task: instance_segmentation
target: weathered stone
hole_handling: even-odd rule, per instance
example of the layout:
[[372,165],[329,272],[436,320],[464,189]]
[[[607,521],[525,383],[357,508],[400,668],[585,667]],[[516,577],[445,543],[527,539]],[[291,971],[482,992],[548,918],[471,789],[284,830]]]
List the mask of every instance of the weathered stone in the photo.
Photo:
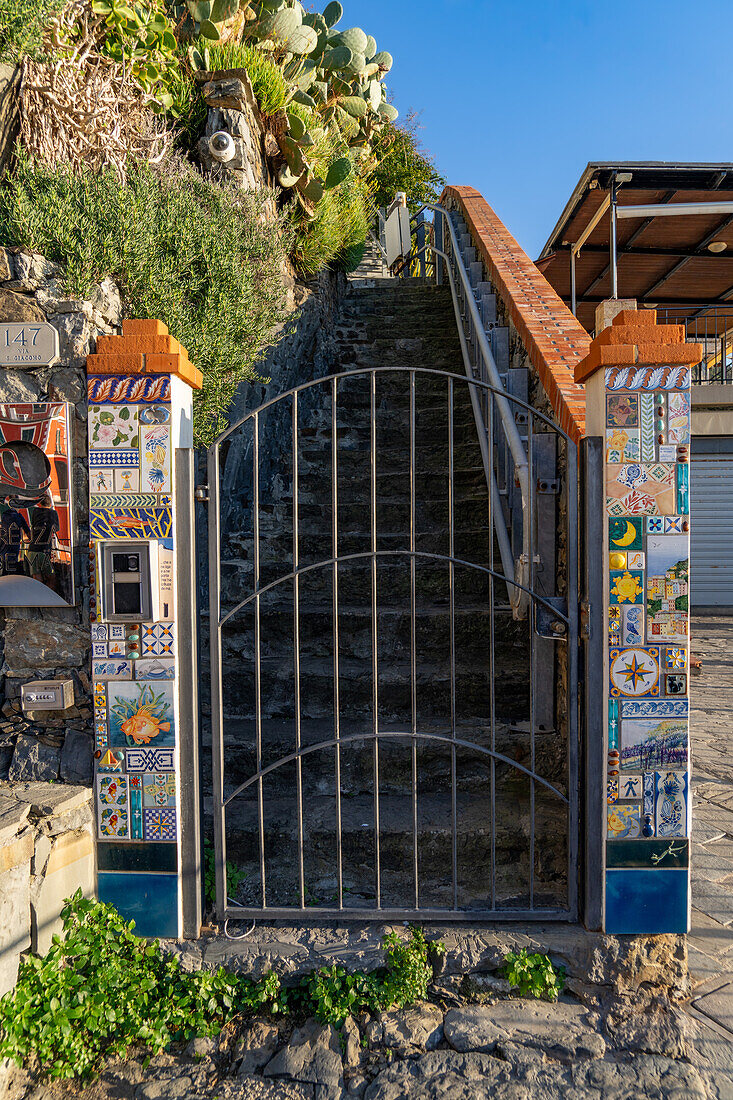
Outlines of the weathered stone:
[[80,784],[91,783],[93,774],[93,757],[94,745],[91,735],[70,728],[66,734],[60,760],[60,770],[61,778],[67,782]]
[[343,1050],[344,1063],[346,1067],[353,1068],[359,1065],[361,1058],[361,1038],[359,1029],[356,1023],[352,1017],[347,1017],[342,1026],[341,1031]]
[[121,323],[122,315],[122,303],[119,289],[110,277],[106,277],[101,283],[96,285],[92,290],[89,297],[92,306],[111,326],[117,326]]
[[11,781],[31,780],[50,781],[55,780],[59,777],[60,761],[60,750],[44,744],[35,737],[23,733],[17,739],[9,771],[9,777]]
[[85,663],[90,645],[88,632],[81,627],[70,623],[46,620],[35,617],[31,619],[8,619],[5,629],[5,658],[7,675],[23,675],[30,671],[37,670],[77,667]]
[[0,845],[17,835],[24,825],[30,812],[30,805],[19,802],[14,798],[0,795]]
[[0,372],[0,403],[12,403],[35,402],[41,400],[44,395],[44,387],[37,378],[30,374],[11,369],[3,368]]
[[277,1027],[264,1021],[255,1021],[236,1042],[232,1056],[233,1063],[239,1062],[237,1073],[241,1076],[251,1075],[262,1068],[271,1060],[279,1045],[279,1031]]
[[84,897],[92,897],[95,889],[94,845],[89,830],[79,830],[56,837],[42,876],[31,883],[30,897],[32,930],[32,949],[40,955],[45,955],[50,948],[53,935],[62,933],[61,911],[67,899],[80,888]]
[[332,1025],[321,1026],[316,1020],[310,1020],[302,1027],[294,1031],[289,1044],[273,1057],[264,1070],[265,1077],[283,1077],[333,1088],[343,1088],[343,1070],[338,1032]]
[[[317,1085],[281,1080],[267,1080],[257,1076],[221,1080],[217,1085],[212,1100],[328,1100],[340,1098],[340,1094],[330,1089],[316,1097]],[[193,1096],[190,1100],[200,1100]]]
[[443,1039],[443,1014],[437,1006],[426,1003],[415,1007],[382,1013],[381,1020],[383,1027],[383,1041],[385,1046],[396,1050],[400,1055],[407,1056],[423,1050],[433,1050]]
[[[32,297],[18,293],[6,286],[0,287],[0,321],[27,322],[47,320],[45,314]],[[13,369],[7,367],[3,369]]]
[[485,1054],[459,1054],[453,1051],[434,1051],[416,1059],[410,1059],[387,1068],[369,1085],[365,1093],[365,1100],[476,1100],[503,1095],[493,1090],[509,1081],[510,1071],[505,1064]]
[[12,261],[12,254],[4,248],[0,248],[0,282],[6,282],[14,278],[14,269]]
[[[0,871],[0,997],[13,987],[17,979],[20,953],[30,947],[30,862],[32,851],[32,840],[20,854],[28,857],[15,863],[9,869]],[[0,849],[0,857],[7,851],[7,845]],[[12,842],[14,849],[17,848],[17,842]]]
[[688,1046],[688,1036],[692,1027],[692,1020],[680,1011],[668,1006],[663,1010],[661,1006],[653,1007],[643,1012],[630,1012],[626,1009],[609,1015],[605,1021],[606,1032],[613,1045],[620,1050],[657,1054],[676,1059],[687,1057],[689,1053]]
[[242,73],[242,77],[231,77],[212,80],[205,84],[203,88],[203,96],[208,106],[233,109],[240,111],[256,111],[254,96],[246,74]]
[[135,1097],[141,1100],[183,1100],[191,1090],[193,1082],[190,1076],[184,1075],[177,1077],[154,1080],[141,1083],[135,1091]]
[[35,290],[44,285],[50,280],[59,275],[60,271],[59,265],[50,261],[40,254],[20,250],[14,254],[15,278],[12,285],[24,290]]
[[81,313],[56,314],[53,322],[59,333],[59,351],[61,363],[81,370],[85,369],[86,359],[93,349],[94,328],[86,317]]
[[449,1010],[444,1019],[445,1037],[453,1048],[461,1052],[477,1051],[484,1053],[493,1052],[503,1042],[517,1042],[535,1047],[559,1057],[602,1057],[605,1051],[605,1043],[602,1037],[590,1027],[585,1007],[560,1002],[553,1005],[537,1001],[502,1001],[494,1006],[473,1006]]
[[29,805],[32,816],[36,818],[41,817],[49,819],[43,823],[48,827],[49,835],[54,835],[51,827],[56,820],[66,832],[78,826],[69,824],[73,812],[84,812],[84,823],[89,820],[90,806],[92,795],[91,790],[85,787],[66,785],[55,785],[44,782],[26,782],[14,786],[8,789],[7,796],[15,799],[19,802]]
[[195,1037],[189,1041],[185,1049],[186,1056],[198,1061],[212,1056],[216,1050],[217,1046],[216,1041],[210,1037]]

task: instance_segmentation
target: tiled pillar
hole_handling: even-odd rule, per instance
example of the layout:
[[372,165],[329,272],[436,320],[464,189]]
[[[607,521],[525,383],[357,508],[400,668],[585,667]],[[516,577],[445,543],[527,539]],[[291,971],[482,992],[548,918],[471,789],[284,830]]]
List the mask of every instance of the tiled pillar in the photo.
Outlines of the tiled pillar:
[[95,784],[99,899],[113,903],[126,919],[135,919],[138,934],[149,936],[183,935],[181,792],[180,730],[190,728],[186,685],[178,680],[183,648],[192,645],[178,623],[176,526],[180,511],[193,505],[176,494],[176,454],[192,447],[192,390],[201,386],[201,376],[161,322],[154,320],[124,320],[122,336],[99,337],[96,354],[88,356],[90,523],[90,570],[95,575],[90,606],[95,716]]
[[586,383],[586,434],[603,438],[605,450],[603,565],[606,602],[604,609],[604,715],[606,774],[605,867],[585,869],[589,875],[604,874],[604,930],[609,933],[682,933],[688,930],[690,793],[688,712],[689,638],[689,528],[690,369],[703,355],[700,345],[686,344],[683,325],[657,325],[654,310],[621,311],[596,339],[576,372],[576,381]]

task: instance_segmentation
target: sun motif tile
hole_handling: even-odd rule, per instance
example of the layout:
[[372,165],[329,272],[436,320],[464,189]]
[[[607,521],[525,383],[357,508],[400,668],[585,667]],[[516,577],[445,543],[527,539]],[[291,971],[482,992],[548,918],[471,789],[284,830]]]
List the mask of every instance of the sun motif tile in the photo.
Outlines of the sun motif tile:
[[617,803],[612,806],[607,807],[607,833],[610,838],[619,839],[634,838],[640,836],[640,807],[636,805],[622,805]]
[[628,517],[609,518],[609,545],[611,550],[623,552],[632,551],[639,551],[643,549],[643,519]]
[[639,697],[659,694],[659,647],[633,647],[624,649],[610,650],[610,672],[611,694],[616,696]]
[[142,626],[142,656],[155,656],[170,657],[175,655],[175,632],[173,623],[158,623]]
[[153,809],[144,809],[144,831],[145,839],[151,841],[176,841],[176,808],[155,808]]
[[610,570],[610,594],[612,599],[619,604],[629,603],[634,604],[643,602],[644,592],[643,573],[626,570],[618,571]]

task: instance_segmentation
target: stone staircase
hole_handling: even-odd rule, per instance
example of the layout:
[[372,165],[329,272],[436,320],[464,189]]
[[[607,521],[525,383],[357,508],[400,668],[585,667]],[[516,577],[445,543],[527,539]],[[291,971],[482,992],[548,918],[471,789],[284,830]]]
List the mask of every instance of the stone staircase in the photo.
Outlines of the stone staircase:
[[[371,403],[369,374],[339,379],[336,409],[332,408],[330,383],[303,393],[298,406],[299,734],[303,747],[333,741],[336,707],[334,661],[334,566],[332,510],[332,423],[337,435],[338,720],[342,747],[319,747],[303,756],[300,768],[306,905],[336,905],[339,822],[345,906],[358,910],[375,906],[375,791],[378,782],[381,906],[407,908],[415,906],[413,830],[416,826],[421,907],[454,908],[526,907],[529,903],[529,781],[521,772],[469,747],[453,748],[441,740],[381,737],[378,746],[358,738],[373,731],[375,694],[380,731],[411,733],[412,721],[420,733],[451,735],[451,714],[456,739],[499,752],[529,768],[528,624],[512,620],[505,586],[460,563],[453,569],[453,654],[451,663],[449,468],[448,386],[445,377],[417,374],[414,385],[414,545],[418,556],[412,588],[410,550],[410,375],[397,371],[376,376],[375,408],[377,551],[376,582],[376,663],[372,652]],[[260,416],[260,454],[268,455],[268,477],[260,477],[260,588],[273,584],[260,598],[259,649],[262,767],[279,764],[261,781],[268,906],[298,906],[298,771],[293,755],[297,739],[294,634],[294,582],[273,583],[293,570],[292,406],[289,399]],[[344,300],[336,328],[332,370],[336,373],[376,367],[423,368],[464,374],[450,291],[415,279],[356,278]],[[256,772],[255,609],[250,602],[223,629],[225,787],[227,796]],[[485,567],[490,565],[486,482],[469,394],[464,383],[455,383],[453,409],[453,557]],[[563,904],[567,825],[560,801],[535,784],[534,905]],[[251,595],[254,580],[252,499],[245,491],[221,540],[223,611]],[[226,814],[227,857],[248,871],[238,901],[261,904],[257,783],[235,797]],[[535,765],[540,775],[562,783],[553,731],[536,738]],[[453,846],[458,871],[455,898],[452,871]]]

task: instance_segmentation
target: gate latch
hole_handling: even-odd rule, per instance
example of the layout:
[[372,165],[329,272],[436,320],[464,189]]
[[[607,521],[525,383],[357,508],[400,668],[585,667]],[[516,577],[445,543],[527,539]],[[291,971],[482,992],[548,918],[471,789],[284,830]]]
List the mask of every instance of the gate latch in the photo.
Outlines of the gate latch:
[[197,503],[207,503],[209,500],[209,486],[206,484],[196,485],[194,492],[194,498]]
[[535,602],[535,633],[540,637],[556,641],[565,640],[568,632],[566,622],[560,616],[567,616],[567,601],[561,597],[545,597],[546,603]]

